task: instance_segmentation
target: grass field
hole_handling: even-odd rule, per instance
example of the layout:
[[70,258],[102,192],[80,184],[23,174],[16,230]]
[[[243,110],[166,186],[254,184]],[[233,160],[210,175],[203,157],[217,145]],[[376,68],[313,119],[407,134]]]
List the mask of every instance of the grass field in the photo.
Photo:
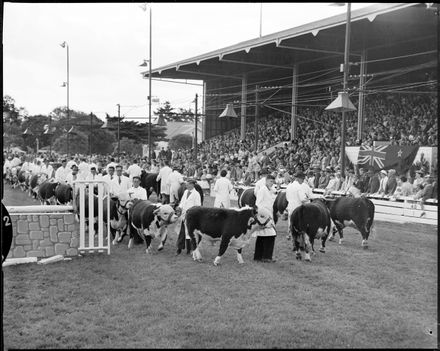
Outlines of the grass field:
[[[111,255],[91,254],[68,261],[45,265],[28,264],[3,268],[4,285],[3,335],[5,348],[264,348],[437,348],[437,248],[438,242],[437,227],[417,225],[375,222],[376,232],[369,240],[370,249],[362,250],[360,233],[347,228],[344,245],[329,241],[326,254],[316,252],[311,262],[297,261],[291,250],[291,242],[286,240],[287,222],[282,220],[277,226],[278,232],[274,255],[276,263],[256,263],[252,261],[254,242],[243,250],[244,265],[239,265],[234,251],[228,249],[219,267],[212,266],[219,246],[204,246],[201,251],[205,262],[197,263],[184,253],[179,256],[174,256],[176,237],[172,227],[164,251],[146,255],[143,246],[139,245],[128,251],[126,237],[123,244],[113,247]],[[19,191],[6,188],[4,204],[8,205],[21,196]],[[206,205],[212,204],[213,198],[207,198]],[[158,242],[156,238],[152,245],[157,249]]]

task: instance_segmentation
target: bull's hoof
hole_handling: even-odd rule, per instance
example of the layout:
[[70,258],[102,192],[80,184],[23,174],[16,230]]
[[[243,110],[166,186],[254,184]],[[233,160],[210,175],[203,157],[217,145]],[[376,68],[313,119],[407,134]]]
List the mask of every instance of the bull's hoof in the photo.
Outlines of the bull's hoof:
[[201,258],[195,260],[198,262],[201,263],[203,262],[203,259]]
[[287,235],[286,238],[287,240],[291,240],[291,236],[289,235]]
[[335,241],[335,240],[334,236],[330,236],[328,239],[328,241]]
[[152,253],[150,249],[147,249],[145,250],[146,254],[151,254]]
[[118,242],[115,238],[112,242],[112,245],[116,245]]
[[163,245],[162,247],[158,247],[158,251],[162,251],[163,249]]
[[121,243],[123,238],[121,237],[119,237],[116,241],[117,243]]
[[343,243],[343,239],[339,239],[339,244],[342,245]]
[[319,250],[320,252],[325,253],[325,248],[320,248]]
[[[213,261],[214,266],[219,266],[220,264],[221,263],[217,263],[214,259],[214,263]],[[200,261],[199,260],[199,262],[200,262]]]
[[296,259],[299,260],[303,259],[302,258],[302,257],[301,253],[297,253],[296,255]]
[[305,256],[305,261],[306,261],[310,262],[311,260],[310,256],[311,255],[307,254]]

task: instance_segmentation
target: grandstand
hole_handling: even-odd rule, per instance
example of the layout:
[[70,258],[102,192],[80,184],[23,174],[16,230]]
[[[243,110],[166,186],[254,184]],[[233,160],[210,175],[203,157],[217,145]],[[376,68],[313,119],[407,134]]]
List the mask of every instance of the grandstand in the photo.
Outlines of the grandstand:
[[[257,152],[291,141],[304,160],[310,162],[312,158],[328,154],[338,158],[341,133],[341,114],[324,110],[342,89],[342,74],[339,67],[343,61],[346,18],[344,14],[243,42],[161,67],[152,70],[152,78],[183,79],[201,79],[205,84],[202,152],[213,152],[212,158],[224,153],[238,152],[242,148]],[[351,17],[350,67],[348,85],[349,96],[358,111],[347,113],[346,146],[371,144],[375,141],[386,141],[403,145],[437,146],[438,125],[437,121],[438,9],[431,4],[412,3],[379,4],[353,11]],[[239,118],[217,118],[228,103],[232,103]],[[259,107],[258,128],[254,126],[257,102]],[[143,72],[143,77],[148,78],[149,72]]]

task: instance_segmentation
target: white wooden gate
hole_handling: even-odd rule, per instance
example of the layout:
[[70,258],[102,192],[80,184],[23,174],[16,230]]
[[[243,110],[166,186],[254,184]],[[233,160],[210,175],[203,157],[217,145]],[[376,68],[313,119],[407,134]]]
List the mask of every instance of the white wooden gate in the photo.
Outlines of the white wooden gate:
[[[110,203],[109,186],[105,181],[101,180],[88,181],[86,180],[79,180],[74,182],[73,191],[73,205],[75,209],[79,208],[80,231],[78,252],[106,252],[110,255]],[[93,194],[93,190],[96,185],[98,191],[98,195],[88,196],[88,213],[85,213],[86,199],[86,194]],[[106,235],[107,239],[105,241],[104,220],[104,206],[107,206],[106,221]],[[95,217],[98,224],[98,230],[95,237],[94,225]],[[98,203],[97,210],[95,214],[94,203],[96,197]],[[88,229],[86,232],[86,218],[88,221]]]

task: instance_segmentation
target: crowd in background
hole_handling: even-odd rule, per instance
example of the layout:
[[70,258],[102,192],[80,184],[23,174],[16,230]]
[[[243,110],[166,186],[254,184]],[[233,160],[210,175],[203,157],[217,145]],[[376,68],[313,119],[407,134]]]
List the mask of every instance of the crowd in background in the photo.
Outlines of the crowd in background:
[[[340,162],[340,114],[326,111],[321,107],[298,108],[298,137],[294,142],[290,142],[290,116],[276,112],[260,119],[258,126],[258,148],[255,147],[256,137],[253,123],[247,123],[246,136],[245,140],[240,140],[240,130],[236,129],[204,141],[198,145],[198,157],[195,161],[193,149],[182,149],[174,150],[163,148],[150,159],[136,155],[121,155],[119,159],[113,155],[72,155],[66,160],[69,170],[74,163],[81,169],[80,173],[84,178],[90,171],[90,167],[94,166],[98,175],[106,174],[108,164],[120,164],[125,173],[134,162],[142,169],[150,173],[158,173],[163,165],[161,161],[165,160],[185,177],[193,177],[210,185],[223,169],[227,171],[227,176],[232,182],[250,185],[259,180],[263,168],[273,173],[279,183],[287,184],[298,169],[305,173],[311,188],[320,188],[327,192],[336,191],[349,192],[353,195],[377,193],[392,197],[402,191],[407,195],[417,195],[431,182],[435,191],[430,197],[437,197],[436,184],[437,164],[431,165],[424,159],[412,166],[407,174],[398,174],[393,170],[377,172],[348,165],[345,179],[341,177]],[[388,141],[392,144],[405,145],[437,146],[438,123],[437,118],[437,98],[430,95],[388,95],[384,97],[375,95],[366,99],[364,138],[361,144],[370,145],[375,141]],[[48,166],[52,166],[54,173],[65,156],[54,154],[31,154],[21,155],[4,152],[4,175],[6,168],[17,167],[29,161],[33,173],[49,171]],[[357,135],[357,113],[350,113],[347,119],[347,145],[360,145]],[[279,144],[271,154],[266,151],[269,147]],[[379,181],[371,185],[373,179],[378,177]]]

